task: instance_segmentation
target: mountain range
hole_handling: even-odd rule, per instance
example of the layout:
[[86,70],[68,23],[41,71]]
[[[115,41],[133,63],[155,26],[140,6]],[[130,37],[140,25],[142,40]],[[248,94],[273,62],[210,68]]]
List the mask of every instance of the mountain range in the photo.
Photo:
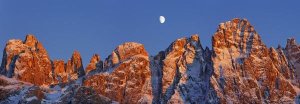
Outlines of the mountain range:
[[175,40],[164,50],[153,56],[149,55],[143,44],[132,42],[127,42],[116,47],[108,57],[101,61],[100,55],[94,54],[86,67],[83,66],[81,56],[78,51],[74,51],[72,55],[68,61],[50,59],[46,50],[38,39],[32,34],[27,35],[24,41],[17,39],[12,39],[7,42],[4,49],[2,62],[0,68],[0,104],[7,104],[85,104],[151,104],[241,104],[300,103],[300,47],[293,38],[287,39],[286,46],[271,47],[267,47],[253,27],[247,19],[242,19],[236,18],[220,24],[212,37],[212,49],[202,46],[198,35],[193,35]]

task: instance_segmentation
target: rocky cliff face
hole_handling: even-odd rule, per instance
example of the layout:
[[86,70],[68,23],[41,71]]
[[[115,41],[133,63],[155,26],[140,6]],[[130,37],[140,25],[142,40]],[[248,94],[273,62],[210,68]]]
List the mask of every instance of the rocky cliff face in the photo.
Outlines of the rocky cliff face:
[[292,70],[289,66],[285,56],[283,52],[280,48],[276,50],[274,48],[268,49],[261,40],[260,37],[254,29],[247,20],[243,19],[234,19],[230,21],[220,24],[218,29],[213,38],[213,55],[212,59],[214,64],[214,73],[211,78],[211,82],[213,87],[216,91],[221,103],[288,103],[292,103],[295,96],[296,96],[296,92],[291,82],[294,78]]
[[14,39],[8,41],[5,47],[2,62],[0,69],[1,74],[0,79],[0,103],[64,103],[101,103],[105,104],[116,103],[126,104],[128,103],[135,104],[140,103],[147,104],[151,103],[156,104],[181,104],[185,103],[190,104],[207,103],[211,104],[242,103],[299,103],[294,101],[300,101],[300,47],[293,38],[287,40],[286,47],[268,48],[262,41],[259,35],[247,19],[235,19],[220,24],[212,38],[212,51],[207,47],[203,49],[198,35],[193,35],[189,37],[177,39],[165,50],[160,52],[154,56],[149,56],[143,45],[138,43],[128,42],[118,46],[103,62],[98,54],[93,55],[88,66],[84,69],[80,53],[76,50],[67,62],[63,60],[55,60],[51,61],[46,51],[38,40],[32,35],[28,35],[24,41]]
[[149,59],[148,54],[144,48],[144,46],[138,43],[128,42],[130,43],[125,43],[117,47],[112,53],[105,61],[104,68],[101,72],[94,75],[88,76],[84,82],[84,86],[89,86],[95,89],[99,93],[113,100],[117,101],[121,103],[151,103],[152,98],[151,79],[150,81],[151,76]]

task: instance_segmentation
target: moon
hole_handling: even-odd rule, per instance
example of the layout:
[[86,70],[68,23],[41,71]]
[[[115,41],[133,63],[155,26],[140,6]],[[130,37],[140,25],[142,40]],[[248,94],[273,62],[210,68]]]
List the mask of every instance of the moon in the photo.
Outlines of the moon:
[[161,24],[163,24],[165,21],[166,20],[164,16],[160,16],[159,19]]

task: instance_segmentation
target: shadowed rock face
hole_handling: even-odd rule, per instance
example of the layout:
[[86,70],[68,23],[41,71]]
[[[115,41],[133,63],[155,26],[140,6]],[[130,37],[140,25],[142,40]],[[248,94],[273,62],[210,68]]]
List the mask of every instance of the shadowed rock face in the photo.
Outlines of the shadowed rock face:
[[121,103],[151,103],[152,95],[151,83],[150,79],[151,75],[149,65],[150,67],[148,56],[148,54],[144,48],[144,46],[138,43],[129,42],[131,43],[125,43],[117,47],[112,53],[105,61],[105,68],[103,72],[90,76],[88,76],[84,82],[84,86],[89,86],[95,89],[99,93],[113,100],[117,101]]
[[213,48],[214,54],[212,58],[214,65],[214,73],[211,78],[211,82],[214,88],[217,92],[217,94],[220,99],[221,103],[237,102],[242,103],[272,103],[293,102],[294,97],[296,96],[296,92],[291,82],[294,78],[293,73],[290,68],[284,54],[281,49],[275,50],[274,48],[268,49],[262,42],[259,36],[254,29],[247,20],[243,19],[234,19],[230,21],[220,24],[218,29],[213,38]]
[[289,39],[288,38],[287,43],[285,49],[286,56],[290,64],[289,63],[290,67],[292,67],[295,71],[295,73],[298,80],[300,79],[300,45],[297,44],[295,39],[293,38]]

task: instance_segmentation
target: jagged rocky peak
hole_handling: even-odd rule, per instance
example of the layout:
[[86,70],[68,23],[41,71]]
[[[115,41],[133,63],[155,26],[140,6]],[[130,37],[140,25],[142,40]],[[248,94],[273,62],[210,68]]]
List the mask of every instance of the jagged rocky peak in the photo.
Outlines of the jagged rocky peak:
[[[200,43],[198,35],[194,35],[189,38],[182,38],[178,39],[172,43],[169,47],[165,52],[165,59],[163,59],[165,65],[167,65],[166,67],[167,69],[163,71],[171,71],[170,73],[168,72],[172,77],[173,75],[174,77],[177,66],[180,62],[184,60],[187,64],[191,64],[195,58],[196,57],[196,53],[197,51],[200,55],[203,49]],[[170,70],[166,70],[169,68],[171,68]],[[171,79],[169,80],[172,80],[172,78],[170,77]]]
[[28,46],[33,47],[35,47],[38,42],[38,40],[33,36],[35,35],[30,34],[28,35],[27,35],[25,40],[24,43],[25,44]]
[[144,47],[145,46],[139,43],[131,42],[127,42],[123,44],[118,46],[111,54],[105,62],[105,67],[111,67],[127,59],[128,58],[130,58],[137,55],[141,56],[148,57],[148,53],[146,51]]
[[[30,49],[31,48],[36,46],[27,46],[29,45],[25,44],[28,36],[29,37],[33,37],[33,35],[27,35],[25,41],[23,42],[22,40],[18,39],[12,39],[7,42],[5,47],[4,50],[3,55],[2,64],[0,69],[2,69],[1,73],[4,74],[9,74],[7,73],[9,69],[13,69],[9,67],[13,67],[14,66],[10,66],[11,62],[14,61],[13,59],[17,59],[16,58],[19,54],[23,52],[24,53],[25,51],[29,51]],[[13,64],[15,62],[11,63]]]
[[85,72],[83,67],[81,55],[80,55],[79,51],[75,50],[72,55],[71,59],[68,60],[66,64],[66,71],[70,77],[68,77],[72,80],[75,80],[85,75]]
[[[8,77],[14,77],[22,81],[29,82],[38,85],[44,85],[42,84],[49,85],[51,82],[51,77],[52,79],[51,72],[51,62],[48,55],[46,51],[42,45],[33,35],[29,34],[28,36],[27,34],[25,41],[13,39],[8,41],[5,47],[1,66],[1,73],[7,76]],[[34,76],[36,77],[31,77]]]
[[129,42],[118,46],[112,53],[105,61],[107,66],[99,73],[88,76],[84,82],[84,86],[89,86],[95,89],[96,92],[107,97],[111,99],[119,102],[123,104],[128,103],[151,103],[152,99],[151,77],[150,66],[148,55],[143,45],[138,43]]
[[286,61],[284,54],[280,49],[278,50],[271,48],[269,49],[265,46],[260,37],[254,29],[247,20],[243,19],[234,19],[225,23],[221,23],[216,33],[214,34],[212,43],[213,45],[213,54],[212,58],[213,62],[214,72],[213,76],[211,78],[211,83],[213,88],[216,92],[219,98],[221,103],[227,103],[231,102],[238,103],[279,103],[283,101],[292,103],[295,96],[296,96],[296,92],[293,86],[293,72]]
[[[1,71],[1,74],[11,77],[12,76],[7,74],[10,74],[8,73],[10,70],[11,72],[13,68],[11,67],[14,67],[9,64],[11,63],[15,63],[11,61],[15,61],[15,58],[16,60],[18,54],[19,54],[23,51],[27,49],[26,46],[27,45],[24,45],[22,40],[12,39],[7,42],[3,52],[3,54],[1,68],[0,67]],[[10,72],[11,75],[13,73]]]
[[64,83],[66,83],[68,80],[68,75],[66,71],[66,66],[64,60],[53,60],[52,64],[53,70],[53,84]]
[[78,67],[82,66],[82,59],[80,54],[79,51],[75,50],[72,55],[71,59],[74,63],[74,64],[78,65]]
[[70,58],[66,64],[65,61],[60,59],[57,60],[53,60],[52,62],[53,74],[52,72],[53,76],[53,84],[57,84],[66,83],[70,81],[71,80],[76,80],[78,78],[78,74],[74,71],[76,67],[72,63],[71,59]]
[[291,38],[287,39],[287,45],[286,43],[287,47],[292,46],[297,46],[296,40],[294,38]]
[[177,41],[172,42],[172,43],[166,51],[166,52],[175,51],[183,51],[183,50],[185,47],[187,45],[193,48],[198,48],[196,49],[201,48],[199,49],[203,50],[201,45],[200,42],[199,37],[196,33],[196,35],[193,35],[189,38],[182,38],[175,40]]
[[199,39],[199,35],[192,35],[191,37],[185,38],[181,38],[176,40],[167,48],[165,52],[161,52],[153,58],[153,60],[151,63],[152,79],[156,79],[152,82],[155,89],[153,89],[155,95],[154,96],[153,102],[158,103],[192,103],[203,102],[208,103],[210,99],[206,96],[210,93],[209,86],[209,77],[211,76],[213,69],[212,71],[211,59],[206,57],[210,53],[209,49],[204,52]]
[[232,51],[239,51],[239,53],[248,53],[253,50],[258,49],[261,47],[265,47],[265,46],[262,42],[260,37],[257,33],[252,25],[245,19],[240,19],[236,18],[234,19],[220,24],[218,28],[216,33],[214,35],[212,41],[212,43],[215,53],[222,53],[223,50],[221,49],[227,48],[231,48]]
[[97,69],[97,63],[98,65],[98,67],[102,67],[100,66],[99,65],[101,60],[101,63],[102,63],[101,59],[100,61],[100,56],[98,54],[94,54],[90,60],[90,62],[85,69],[85,73],[88,74],[89,72],[94,70]]
[[33,34],[28,34],[26,37],[24,42],[23,43],[28,46],[31,50],[34,50],[40,53],[46,53],[47,55],[47,52],[43,46],[37,39]]
[[[233,62],[231,61],[243,63],[245,57],[249,57],[250,53],[254,54],[258,51],[264,50],[264,52],[257,54],[262,54],[261,57],[266,56],[267,54],[267,48],[262,42],[260,37],[254,29],[254,28],[250,23],[248,20],[235,18],[235,19],[220,24],[212,39],[212,46],[214,53],[214,57],[213,59],[214,63],[214,67],[215,69],[219,69],[221,67],[224,69],[229,69],[233,67],[233,65],[227,63],[231,63]],[[220,75],[219,71],[215,70],[217,75]],[[228,72],[232,72],[230,71],[224,71],[225,73]],[[229,74],[224,74],[227,75]]]
[[300,45],[298,44],[297,43],[295,39],[293,38],[291,38],[287,40],[287,43],[285,49],[286,56],[289,61],[291,68],[293,68],[295,71],[296,76],[299,81],[300,79]]
[[[285,49],[288,53],[293,54],[295,54],[296,53],[297,55],[300,50],[300,44],[299,46],[294,38],[289,38],[291,39],[287,39],[287,41]],[[298,58],[300,57],[295,57]]]
[[54,78],[53,84],[67,83],[70,82],[74,81],[81,77],[85,75],[85,72],[83,67],[82,60],[80,53],[78,51],[74,51],[70,59],[65,63],[64,60],[55,60],[52,62],[53,74],[53,80]]
[[148,54],[145,49],[143,45],[139,43],[131,42],[127,42],[123,44],[118,46],[115,50],[114,53],[116,53],[119,59],[119,61],[123,61],[128,58],[136,55],[148,56]]
[[90,62],[91,63],[96,63],[100,61],[100,56],[98,54],[94,54],[91,59]]

